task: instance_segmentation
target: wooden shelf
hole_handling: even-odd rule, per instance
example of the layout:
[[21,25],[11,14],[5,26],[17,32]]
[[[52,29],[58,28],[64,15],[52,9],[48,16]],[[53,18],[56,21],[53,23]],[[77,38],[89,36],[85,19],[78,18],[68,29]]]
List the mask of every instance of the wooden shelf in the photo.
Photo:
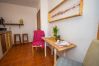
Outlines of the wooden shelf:
[[25,24],[21,24],[11,23],[5,23],[5,25],[14,25],[18,26],[16,25],[21,26]]

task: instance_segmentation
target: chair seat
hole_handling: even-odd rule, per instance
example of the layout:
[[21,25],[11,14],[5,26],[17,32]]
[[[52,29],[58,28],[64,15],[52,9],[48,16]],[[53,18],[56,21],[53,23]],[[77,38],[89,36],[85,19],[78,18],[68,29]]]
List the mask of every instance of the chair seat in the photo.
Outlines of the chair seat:
[[39,46],[44,47],[44,42],[40,41],[33,41],[32,44],[32,46]]

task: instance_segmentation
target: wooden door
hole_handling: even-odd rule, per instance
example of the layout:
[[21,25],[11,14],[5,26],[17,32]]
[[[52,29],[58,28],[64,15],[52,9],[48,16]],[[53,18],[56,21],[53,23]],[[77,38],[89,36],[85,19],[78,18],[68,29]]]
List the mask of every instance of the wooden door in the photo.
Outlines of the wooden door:
[[41,25],[40,16],[40,9],[37,14],[37,29],[41,29]]
[[99,41],[99,24],[98,27],[97,38]]

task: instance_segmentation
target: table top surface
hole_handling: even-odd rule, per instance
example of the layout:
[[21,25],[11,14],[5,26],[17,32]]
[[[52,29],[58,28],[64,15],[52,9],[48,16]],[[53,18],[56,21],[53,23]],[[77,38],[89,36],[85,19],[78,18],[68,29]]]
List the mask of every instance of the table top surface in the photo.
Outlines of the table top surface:
[[55,38],[51,37],[43,37],[42,39],[54,48],[58,51],[68,50],[73,48],[77,46],[76,45],[72,43],[71,42],[69,46],[59,46],[56,44],[54,43],[56,42]]

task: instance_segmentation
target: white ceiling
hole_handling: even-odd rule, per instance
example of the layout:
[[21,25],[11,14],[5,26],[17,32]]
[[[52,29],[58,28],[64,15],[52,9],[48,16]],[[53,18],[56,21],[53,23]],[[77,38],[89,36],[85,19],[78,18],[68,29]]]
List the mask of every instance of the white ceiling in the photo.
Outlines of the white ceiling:
[[37,8],[39,7],[39,4],[40,0],[0,0],[0,2],[7,3],[15,4],[20,5],[32,7]]

